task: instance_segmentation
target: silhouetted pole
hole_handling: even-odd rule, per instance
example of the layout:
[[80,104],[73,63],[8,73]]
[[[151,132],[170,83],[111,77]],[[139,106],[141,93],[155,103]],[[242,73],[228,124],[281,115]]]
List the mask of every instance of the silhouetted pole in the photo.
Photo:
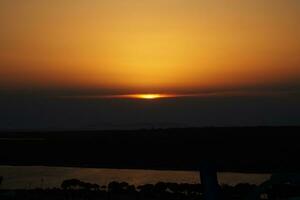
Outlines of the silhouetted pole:
[[220,194],[221,190],[219,185],[218,183],[217,172],[216,168],[213,165],[207,164],[200,169],[200,176],[202,187],[203,187],[204,197],[205,200],[220,200],[221,198]]

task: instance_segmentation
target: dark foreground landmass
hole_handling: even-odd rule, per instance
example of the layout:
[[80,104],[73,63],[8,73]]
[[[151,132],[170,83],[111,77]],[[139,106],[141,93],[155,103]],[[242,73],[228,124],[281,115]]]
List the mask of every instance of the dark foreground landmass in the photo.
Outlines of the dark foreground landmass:
[[193,128],[171,129],[138,130],[130,131],[87,131],[53,132],[0,132],[0,165],[27,165],[50,166],[89,167],[109,168],[138,169],[181,170],[198,170],[208,164],[216,166],[218,171],[247,172],[263,173],[286,172],[300,172],[300,161],[299,157],[300,147],[300,127],[249,127],[229,128]]
[[[80,200],[199,200],[203,199],[203,188],[201,184],[188,184],[168,183],[160,182],[154,185],[152,184],[141,185],[136,187],[125,182],[112,182],[107,186],[100,186],[96,184],[87,183],[74,179],[63,181],[60,188],[47,189],[13,190],[0,190],[0,199],[3,200]],[[243,199],[270,200],[285,200],[300,197],[300,185],[290,184],[278,184],[267,187],[261,187],[245,183],[242,183],[235,186],[223,185],[221,189],[222,200],[239,200]]]

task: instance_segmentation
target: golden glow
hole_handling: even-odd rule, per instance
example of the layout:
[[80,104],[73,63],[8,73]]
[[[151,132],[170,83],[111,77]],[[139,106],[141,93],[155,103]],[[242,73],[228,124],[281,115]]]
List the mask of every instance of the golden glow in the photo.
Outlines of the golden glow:
[[170,94],[125,94],[121,95],[96,95],[92,96],[88,95],[74,96],[60,96],[63,98],[69,98],[88,99],[137,99],[148,100],[152,100],[166,98],[173,98],[182,97],[186,97],[199,96],[197,95],[188,95]]
[[[244,92],[240,91],[230,91],[228,92],[205,92],[201,93],[185,94],[133,94],[111,95],[82,95],[76,96],[72,95],[68,96],[60,96],[60,98],[75,99],[126,99],[147,100],[154,100],[168,98],[195,98],[202,97],[200,98],[210,97],[231,96],[240,96],[238,97],[244,96],[242,97],[249,96],[276,96],[284,94],[284,92],[268,91],[259,92],[251,91]],[[289,92],[285,93],[288,94]]]
[[132,98],[143,99],[150,100],[154,99],[167,98],[175,97],[177,95],[173,95],[159,94],[136,94],[132,95],[128,95],[128,97]]
[[[205,1],[193,0],[125,0],[73,1],[66,0],[52,1],[29,0],[25,1],[1,0],[0,8],[0,87],[50,88],[119,89],[127,93],[136,92],[170,92],[185,91],[187,87],[190,91],[215,88],[230,88],[278,84],[278,82],[300,80],[300,37],[300,2],[295,0],[276,0],[264,1],[258,0],[224,1],[209,0]],[[139,95],[141,99],[163,98],[163,96],[150,94],[145,96]]]

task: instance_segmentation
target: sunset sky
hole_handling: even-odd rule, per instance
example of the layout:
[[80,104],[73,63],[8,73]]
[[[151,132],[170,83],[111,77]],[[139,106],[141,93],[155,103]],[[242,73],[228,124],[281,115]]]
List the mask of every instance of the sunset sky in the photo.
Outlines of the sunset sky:
[[63,0],[59,1],[47,0],[0,0],[0,90],[32,89],[47,90],[51,89],[106,90],[110,91],[121,90],[130,93],[134,92],[147,93],[155,92],[172,93],[176,92],[185,93],[209,90],[237,90],[268,88],[289,88],[300,85],[300,2],[296,0],[274,0],[270,1],[252,0],[235,1],[169,0]]
[[[0,0],[0,131],[22,131],[81,130],[123,129],[224,126],[300,126],[300,0]],[[192,182],[199,181],[199,174],[195,172],[179,174],[166,174],[154,172],[126,172],[120,175],[113,171],[41,168],[41,172],[33,168],[23,169],[0,166],[0,175],[5,175],[3,187],[25,187],[27,183],[40,184],[40,176],[48,177],[49,185],[57,185],[62,178],[75,177],[98,182],[112,179],[143,183],[165,180],[183,182]],[[260,183],[269,178],[269,175],[261,175],[250,180],[248,175],[245,179],[253,183]],[[236,183],[235,176],[225,175],[220,180],[225,182]],[[138,176],[129,179],[134,173]]]
[[86,0],[0,0],[0,129],[70,129],[74,130],[148,127],[201,126],[289,125],[300,125],[300,2],[296,0],[234,0],[230,1],[208,0]]

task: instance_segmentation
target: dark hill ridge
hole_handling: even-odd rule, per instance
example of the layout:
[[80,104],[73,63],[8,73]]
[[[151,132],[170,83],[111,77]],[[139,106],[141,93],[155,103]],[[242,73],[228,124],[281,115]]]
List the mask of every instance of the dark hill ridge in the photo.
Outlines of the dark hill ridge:
[[138,130],[116,131],[87,131],[53,132],[0,132],[0,165],[33,165],[56,166],[110,168],[139,169],[180,170],[199,170],[204,164],[209,163],[215,164],[219,171],[270,173],[278,171],[291,172],[300,172],[300,139],[298,139],[300,134],[300,127],[226,127],[221,128],[193,128],[171,129]]

